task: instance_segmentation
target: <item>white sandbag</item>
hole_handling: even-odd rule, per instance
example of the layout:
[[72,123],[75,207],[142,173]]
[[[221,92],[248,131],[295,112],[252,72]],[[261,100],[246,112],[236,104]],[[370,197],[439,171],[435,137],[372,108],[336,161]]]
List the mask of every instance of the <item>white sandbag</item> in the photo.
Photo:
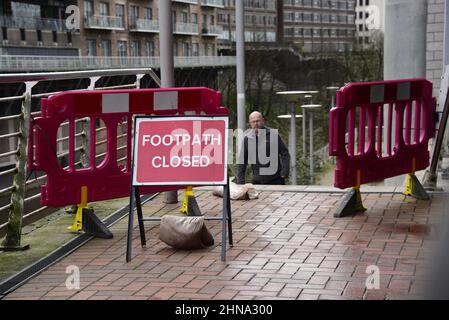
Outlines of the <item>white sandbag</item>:
[[159,239],[174,248],[187,250],[194,249],[202,249],[214,244],[214,239],[206,227],[203,216],[199,217],[186,216],[164,215],[161,219]]
[[[243,200],[254,199],[258,198],[258,193],[255,189],[253,184],[249,183],[248,183],[244,185],[240,185],[233,182],[229,182],[230,192],[230,196],[231,200]],[[216,187],[212,194],[220,197],[223,197],[223,192],[224,188],[223,186],[218,186],[220,187]]]

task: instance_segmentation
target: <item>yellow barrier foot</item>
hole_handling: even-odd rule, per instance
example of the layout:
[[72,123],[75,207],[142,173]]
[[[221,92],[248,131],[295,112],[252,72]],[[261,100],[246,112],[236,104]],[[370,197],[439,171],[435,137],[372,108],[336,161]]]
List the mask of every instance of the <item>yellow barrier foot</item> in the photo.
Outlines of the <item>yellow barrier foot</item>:
[[414,197],[414,198],[422,200],[430,200],[430,197],[426,191],[423,186],[414,174],[408,174],[407,177],[405,190],[403,194]]
[[359,212],[365,212],[367,209],[363,205],[361,197],[360,188],[352,188],[345,196],[342,201],[339,207],[334,214],[334,217],[339,218],[355,214]]
[[78,206],[75,217],[73,225],[67,228],[71,231],[77,233],[81,232],[82,228],[82,218],[83,208],[80,206]]
[[194,196],[193,192],[192,187],[188,187],[185,189],[183,203],[181,209],[180,207],[180,212],[184,214],[187,214],[188,210],[188,204],[189,196]]
[[202,214],[200,210],[197,202],[193,192],[192,187],[187,187],[185,191],[184,198],[182,206],[180,210],[180,212],[187,215],[188,216],[202,216]]

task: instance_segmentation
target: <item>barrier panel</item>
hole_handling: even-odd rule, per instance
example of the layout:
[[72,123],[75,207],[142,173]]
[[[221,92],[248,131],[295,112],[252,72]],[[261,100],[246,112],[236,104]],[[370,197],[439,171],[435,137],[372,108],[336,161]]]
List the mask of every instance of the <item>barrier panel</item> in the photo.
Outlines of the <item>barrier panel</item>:
[[[129,196],[131,181],[131,159],[133,124],[133,116],[138,115],[170,116],[191,114],[216,115],[229,115],[228,109],[220,106],[220,93],[210,89],[198,87],[199,88],[179,88],[115,90],[73,91],[57,94],[42,100],[42,116],[34,119],[31,124],[28,163],[29,170],[42,171],[47,172],[47,183],[41,187],[41,205],[57,207],[82,203],[82,187],[85,194],[84,202],[91,202]],[[87,117],[90,121],[89,140],[88,144],[90,164],[84,168],[75,168],[76,149],[75,124],[76,119]],[[65,171],[59,163],[56,155],[57,145],[57,132],[62,123],[68,120],[69,124],[69,152],[68,156],[69,162],[68,167]],[[94,124],[101,120],[107,128],[106,139],[107,148],[104,160],[100,164],[95,164],[96,133]],[[126,125],[126,166],[117,165],[117,129],[120,124]],[[146,186],[141,188],[141,193],[148,193],[180,189],[184,186]]]
[[336,92],[336,106],[330,111],[329,136],[329,155],[338,157],[335,172],[335,186],[342,189],[352,187],[350,209],[341,207],[337,212],[336,216],[341,216],[351,212],[364,210],[360,199],[359,188],[361,184],[378,181],[388,178],[408,173],[408,177],[406,194],[421,198],[429,198],[414,175],[415,171],[425,169],[429,164],[428,142],[435,132],[435,121],[436,99],[432,97],[432,83],[424,79],[406,79],[406,80],[359,83],[350,83]]

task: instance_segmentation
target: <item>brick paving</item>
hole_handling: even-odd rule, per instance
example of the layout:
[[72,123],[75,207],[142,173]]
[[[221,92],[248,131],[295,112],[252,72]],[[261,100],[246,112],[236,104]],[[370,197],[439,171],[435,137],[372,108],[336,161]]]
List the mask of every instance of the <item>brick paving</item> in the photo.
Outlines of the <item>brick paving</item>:
[[[231,299],[333,299],[408,299],[419,298],[426,283],[427,273],[432,257],[432,249],[437,237],[435,231],[444,209],[446,194],[434,194],[431,201],[420,201],[395,193],[364,193],[363,198],[367,213],[339,219],[332,216],[344,194],[317,189],[313,192],[299,192],[283,187],[268,189],[263,187],[258,200],[232,201],[234,247],[228,248],[226,263],[220,260],[221,223],[217,221],[205,222],[215,239],[215,245],[208,249],[192,251],[177,251],[158,240],[159,223],[146,222],[147,248],[141,248],[137,227],[134,233],[132,262],[125,264],[127,217],[111,228],[115,238],[110,240],[94,239],[5,297],[5,299]],[[210,191],[200,190],[195,192],[202,212],[208,216],[221,216],[222,199],[214,196]],[[177,214],[180,205],[164,205],[162,195],[144,206],[144,216],[169,211]],[[67,290],[65,283],[67,278],[66,269],[70,265],[79,266],[81,278],[79,290]],[[380,289],[371,291],[366,288],[367,268],[371,265],[378,266],[380,273]]]

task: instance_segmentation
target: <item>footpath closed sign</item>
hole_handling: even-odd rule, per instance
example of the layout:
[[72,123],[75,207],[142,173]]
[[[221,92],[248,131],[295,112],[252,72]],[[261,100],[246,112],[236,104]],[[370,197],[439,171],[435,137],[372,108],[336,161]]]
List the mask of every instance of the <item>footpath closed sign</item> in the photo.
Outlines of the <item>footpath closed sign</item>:
[[228,118],[220,116],[215,117],[207,116],[186,116],[184,117],[136,117],[135,122],[133,171],[133,185],[137,186],[150,185],[221,185],[226,184],[227,175],[228,125]]

